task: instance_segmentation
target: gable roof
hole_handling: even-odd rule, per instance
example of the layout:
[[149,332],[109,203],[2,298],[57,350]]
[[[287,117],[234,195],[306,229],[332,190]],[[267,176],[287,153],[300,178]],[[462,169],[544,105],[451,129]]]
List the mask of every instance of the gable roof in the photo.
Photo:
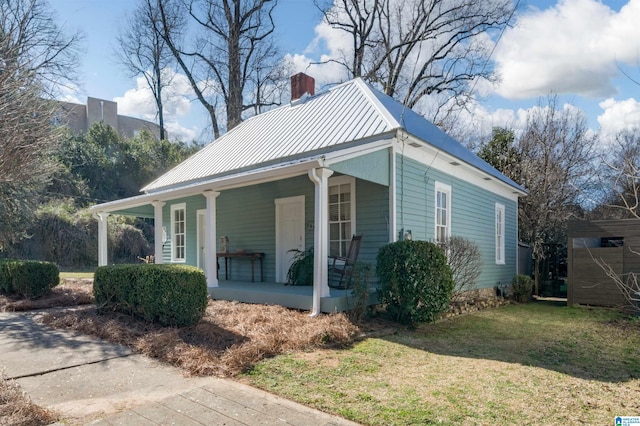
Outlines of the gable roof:
[[425,142],[523,192],[523,188],[502,174],[424,118],[390,97],[372,88],[359,78],[357,78],[312,97],[305,98],[250,118],[143,188],[144,192],[150,193],[194,183],[220,176],[303,159],[349,146],[365,143],[373,137],[394,134],[398,130],[402,129]]

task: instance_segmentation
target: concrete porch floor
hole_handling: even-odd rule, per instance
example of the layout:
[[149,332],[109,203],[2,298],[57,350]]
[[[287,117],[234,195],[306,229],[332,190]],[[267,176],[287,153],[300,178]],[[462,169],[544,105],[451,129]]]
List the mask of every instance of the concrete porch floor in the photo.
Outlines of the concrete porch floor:
[[[209,287],[208,291],[212,299],[234,301],[249,303],[273,305],[279,305],[291,308],[310,311],[312,307],[312,286],[293,286],[268,282],[254,282],[226,280],[219,280],[219,287]],[[325,313],[343,312],[354,308],[356,302],[351,290],[330,289],[331,295],[321,299],[321,311]],[[371,288],[369,296],[368,305],[378,304],[376,288]]]

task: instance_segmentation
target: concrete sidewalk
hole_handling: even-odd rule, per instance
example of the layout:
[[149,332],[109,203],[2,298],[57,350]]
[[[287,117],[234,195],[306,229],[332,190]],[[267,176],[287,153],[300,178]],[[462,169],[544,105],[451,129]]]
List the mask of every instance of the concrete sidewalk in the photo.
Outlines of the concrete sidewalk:
[[185,378],[179,369],[165,365],[142,355],[132,353],[128,348],[90,337],[47,327],[36,322],[38,312],[22,313],[0,313],[0,366],[8,377],[16,380],[38,405],[57,410],[64,419],[60,424],[135,425],[263,425],[282,424],[305,425],[356,425],[350,422],[233,381],[215,378]]

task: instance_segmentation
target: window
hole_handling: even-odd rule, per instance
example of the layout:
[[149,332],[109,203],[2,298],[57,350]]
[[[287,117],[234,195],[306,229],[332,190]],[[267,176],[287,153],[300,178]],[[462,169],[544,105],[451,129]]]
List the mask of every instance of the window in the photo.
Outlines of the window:
[[435,187],[436,198],[435,199],[435,243],[443,243],[447,241],[451,234],[450,217],[451,219],[451,186],[436,182]]
[[177,262],[185,262],[186,232],[186,218],[185,211],[186,207],[184,203],[171,206],[171,220],[172,242],[172,261]]
[[345,256],[347,252],[352,236],[355,232],[355,179],[347,176],[342,176],[329,179],[329,246],[330,256]]
[[496,264],[505,264],[505,240],[504,236],[505,230],[505,206],[496,202],[495,209],[495,242]]

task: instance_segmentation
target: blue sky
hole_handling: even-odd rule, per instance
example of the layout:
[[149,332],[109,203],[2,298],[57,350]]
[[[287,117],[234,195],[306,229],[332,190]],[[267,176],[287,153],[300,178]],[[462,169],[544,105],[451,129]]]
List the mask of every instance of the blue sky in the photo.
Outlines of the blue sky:
[[[640,87],[632,83],[620,73],[619,67],[640,81],[640,0],[582,0],[530,1],[521,5],[514,26],[506,30],[495,50],[493,58],[502,77],[501,82],[496,86],[478,85],[479,101],[471,106],[471,112],[460,117],[459,122],[489,130],[496,125],[515,127],[521,125],[527,110],[538,104],[538,98],[553,93],[560,94],[560,100],[583,110],[592,129],[610,132],[640,124]],[[67,99],[84,103],[87,96],[119,101],[119,113],[150,119],[153,106],[149,93],[116,62],[114,53],[116,34],[126,15],[136,6],[134,0],[49,0],[61,25],[69,31],[81,30],[84,37],[79,90],[67,93]],[[322,55],[332,56],[345,43],[341,34],[321,24],[321,15],[313,5],[313,0],[280,0],[275,16],[280,48],[291,58],[298,71],[304,70],[316,78],[319,86],[342,78],[337,70],[328,68],[320,70],[308,64]],[[188,85],[177,82],[167,113],[169,134],[187,140],[195,138],[204,142],[210,138],[206,131],[207,116],[189,92]]]

